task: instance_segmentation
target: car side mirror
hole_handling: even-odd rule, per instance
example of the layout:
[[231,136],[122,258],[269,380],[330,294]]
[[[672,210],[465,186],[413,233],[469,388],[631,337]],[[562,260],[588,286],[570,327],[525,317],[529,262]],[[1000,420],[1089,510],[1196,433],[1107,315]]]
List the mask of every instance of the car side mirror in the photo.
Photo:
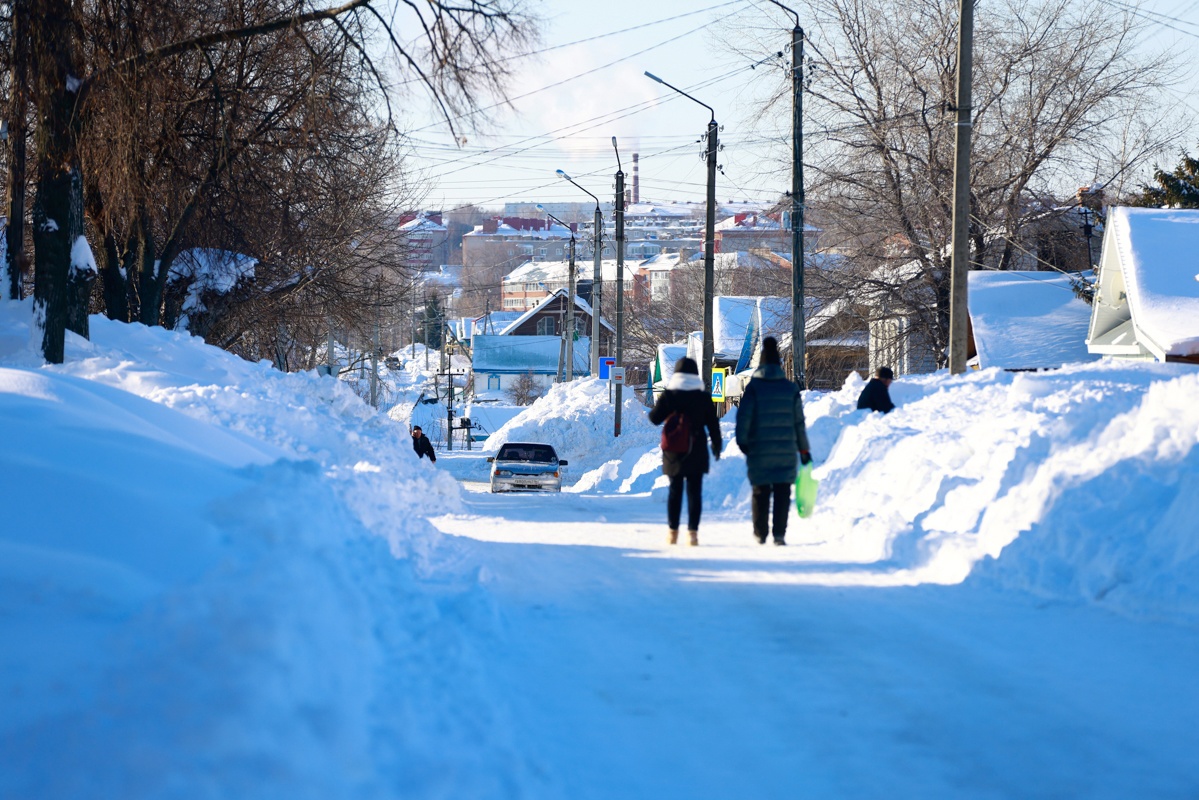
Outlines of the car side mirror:
[[495,459],[494,457],[487,457],[486,461],[488,462],[486,463],[494,463]]
[[568,461],[564,460],[560,460],[559,459],[558,464],[560,467],[564,467],[568,465]]

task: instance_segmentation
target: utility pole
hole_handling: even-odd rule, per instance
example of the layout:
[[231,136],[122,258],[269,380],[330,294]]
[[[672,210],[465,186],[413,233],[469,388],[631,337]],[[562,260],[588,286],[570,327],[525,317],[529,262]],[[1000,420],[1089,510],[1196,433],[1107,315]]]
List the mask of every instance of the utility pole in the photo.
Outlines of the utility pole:
[[574,354],[576,291],[576,237],[572,229],[569,245],[568,286],[568,294],[567,311],[565,323],[567,341],[566,348],[566,381],[571,382],[574,378]]
[[594,215],[594,253],[592,299],[592,339],[590,347],[590,362],[591,376],[594,378],[599,376],[599,341],[601,328],[600,321],[600,308],[602,276],[601,267],[602,243],[602,215],[598,198],[593,194],[581,186],[562,170],[558,169],[556,173],[594,199],[596,204]]
[[378,408],[378,356],[380,348],[380,329],[378,320],[376,315],[373,331],[373,336],[371,358],[371,364],[372,370],[370,384],[370,394],[371,406],[376,409]]
[[716,207],[715,180],[717,164],[716,160],[718,148],[718,126],[713,108],[647,71],[646,76],[707,109],[711,116],[707,131],[707,202],[705,232],[704,271],[703,346],[701,373],[706,388],[710,393],[714,350],[713,330],[714,276],[714,232]]
[[563,325],[565,372],[565,380],[570,383],[574,378],[573,370],[576,293],[575,265],[576,253],[576,238],[574,230],[557,217],[547,212],[542,205],[538,204],[536,208],[545,214],[551,221],[556,222],[570,232],[568,274],[568,289],[567,306],[564,316]]
[[[624,182],[625,176],[621,167],[616,137],[612,136],[612,140],[618,163],[618,169],[616,173],[615,202],[614,210],[616,233],[616,300],[615,316],[616,326],[615,367],[623,367],[623,322],[624,290],[625,211],[624,206]],[[621,435],[622,414],[622,383],[616,383],[615,388],[614,419],[614,439]]]
[[712,387],[711,376],[713,367],[714,351],[713,331],[714,321],[713,307],[714,303],[714,233],[716,206],[715,179],[717,163],[718,135],[718,124],[713,116],[708,126],[707,137],[707,201],[705,235],[704,268],[703,346],[703,362],[701,370],[706,389],[710,392]]
[[591,373],[593,378],[599,377],[600,340],[601,332],[602,269],[602,240],[601,235],[603,220],[599,205],[597,201],[594,217],[594,239],[592,299],[593,303],[591,352]]
[[443,324],[441,332],[441,372],[447,376],[447,451],[452,450],[454,389],[453,376],[447,356],[447,343]]
[[955,151],[953,199],[949,343],[949,368],[952,375],[966,372],[968,327],[967,290],[970,251],[969,240],[970,194],[970,155],[972,124],[972,62],[973,0],[960,0],[960,22],[959,33]]
[[803,31],[800,25],[798,13],[777,0],[770,0],[776,5],[793,15],[795,22],[792,32],[792,85],[793,103],[792,126],[793,130],[792,179],[792,208],[791,217],[792,239],[791,257],[793,277],[792,284],[792,348],[793,376],[800,389],[806,389],[806,353],[804,307],[804,234],[805,196],[803,168],[802,92],[803,88]]

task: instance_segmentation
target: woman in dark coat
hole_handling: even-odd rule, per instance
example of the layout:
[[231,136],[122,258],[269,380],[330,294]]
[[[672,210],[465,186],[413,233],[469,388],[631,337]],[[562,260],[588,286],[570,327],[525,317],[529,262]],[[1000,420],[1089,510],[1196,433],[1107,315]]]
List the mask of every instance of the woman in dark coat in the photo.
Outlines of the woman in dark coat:
[[677,544],[683,496],[685,485],[688,507],[688,528],[690,545],[698,545],[698,528],[702,506],[702,476],[709,471],[708,445],[706,439],[710,437],[712,452],[716,460],[720,457],[722,442],[716,411],[693,359],[684,357],[677,362],[673,374],[649,414],[650,422],[660,426],[674,411],[682,412],[689,421],[691,443],[687,453],[663,452],[663,472],[670,480],[667,506],[669,530],[668,544]]
[[754,534],[760,544],[764,544],[767,537],[771,498],[774,504],[773,535],[775,545],[784,545],[790,501],[790,489],[797,476],[797,460],[805,465],[811,462],[799,387],[787,378],[781,367],[776,339],[767,336],[762,343],[760,365],[745,388],[738,409],[735,429],[738,446],[746,456],[748,477],[753,488],[752,507]]

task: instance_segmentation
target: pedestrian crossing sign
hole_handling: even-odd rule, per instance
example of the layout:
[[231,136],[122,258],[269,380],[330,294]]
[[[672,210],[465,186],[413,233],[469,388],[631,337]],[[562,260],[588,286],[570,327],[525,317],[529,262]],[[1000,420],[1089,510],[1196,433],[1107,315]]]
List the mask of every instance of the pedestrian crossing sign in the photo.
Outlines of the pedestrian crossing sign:
[[728,368],[713,368],[711,375],[711,399],[716,402],[721,402],[725,400],[725,385]]

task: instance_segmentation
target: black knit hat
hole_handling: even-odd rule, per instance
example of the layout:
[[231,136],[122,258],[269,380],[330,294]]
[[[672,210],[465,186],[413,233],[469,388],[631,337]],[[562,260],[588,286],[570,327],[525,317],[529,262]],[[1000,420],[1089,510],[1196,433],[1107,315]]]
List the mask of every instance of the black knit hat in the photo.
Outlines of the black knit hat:
[[699,375],[698,364],[691,357],[683,357],[678,360],[675,365],[675,372],[687,374]]
[[768,336],[762,340],[760,361],[764,364],[772,364],[777,365],[781,363],[777,340],[773,337]]

